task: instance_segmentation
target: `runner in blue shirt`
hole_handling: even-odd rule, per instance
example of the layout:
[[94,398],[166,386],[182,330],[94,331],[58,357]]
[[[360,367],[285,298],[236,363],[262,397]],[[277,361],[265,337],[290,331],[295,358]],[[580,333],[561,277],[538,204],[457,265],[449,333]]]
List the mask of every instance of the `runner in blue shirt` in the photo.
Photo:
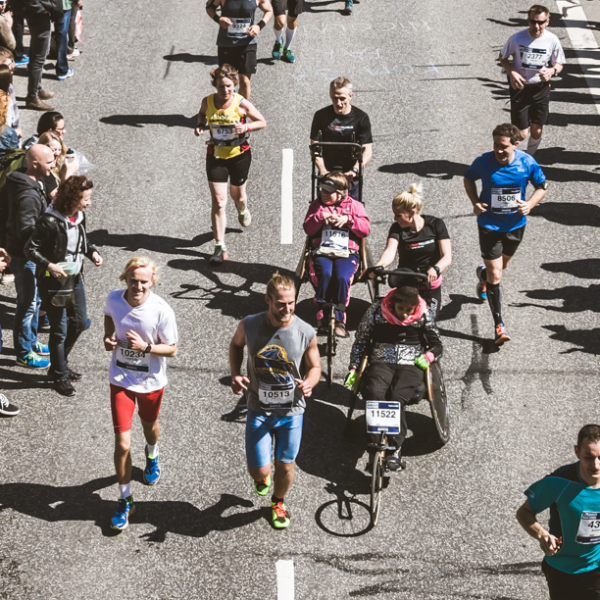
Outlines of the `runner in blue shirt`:
[[[549,588],[551,600],[600,600],[600,425],[586,425],[579,431],[575,453],[579,462],[558,469],[549,476],[534,483],[524,492],[528,499],[517,511],[517,519],[528,534],[539,541],[540,546],[545,555],[542,566]],[[549,532],[537,521],[536,514],[551,508]]]
[[[507,268],[523,237],[528,213],[545,197],[547,186],[545,175],[533,157],[517,149],[520,137],[519,128],[509,123],[497,125],[493,132],[494,150],[477,158],[464,175],[465,190],[473,206],[473,211],[477,218],[481,254],[485,264],[477,267],[476,273],[478,278],[477,295],[483,301],[488,300],[495,323],[495,344],[501,345],[510,340],[505,328],[501,314],[501,297],[500,286],[503,270]],[[528,181],[534,185],[535,190],[529,199],[525,200]],[[482,181],[482,191],[478,194],[476,180]]]

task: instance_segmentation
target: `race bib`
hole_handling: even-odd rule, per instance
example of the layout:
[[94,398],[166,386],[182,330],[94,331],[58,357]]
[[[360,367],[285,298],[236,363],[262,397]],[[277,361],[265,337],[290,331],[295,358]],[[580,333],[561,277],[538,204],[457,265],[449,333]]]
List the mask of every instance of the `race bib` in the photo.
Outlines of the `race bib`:
[[390,434],[397,434],[400,430],[401,407],[399,402],[366,401],[366,422],[368,434],[376,434],[384,431]]
[[281,384],[268,384],[260,382],[258,392],[260,407],[266,410],[279,409],[288,409],[292,408],[294,399],[296,382]]
[[231,124],[211,124],[212,133],[212,137],[217,140],[222,141],[232,141],[238,138],[239,136],[235,130],[235,125]]
[[233,38],[241,39],[247,37],[247,33],[249,28],[251,24],[251,18],[231,18],[232,24],[228,28],[228,37]]
[[132,371],[148,373],[149,371],[150,359],[150,354],[146,354],[142,351],[131,349],[127,347],[127,341],[117,340],[118,345],[116,350],[117,354],[116,362],[116,366],[120,368]]
[[524,68],[538,70],[547,66],[546,49],[528,48],[521,53],[521,63]]
[[497,187],[491,189],[491,205],[493,213],[502,214],[513,214],[517,212],[518,206],[518,202],[521,198],[522,193],[520,187],[513,187],[501,188]]
[[583,544],[595,544],[600,543],[600,513],[594,512],[582,512],[576,539],[577,542]]
[[349,232],[346,230],[335,229],[328,227],[324,227],[322,230],[319,252],[321,254],[328,254],[347,257],[349,254]]

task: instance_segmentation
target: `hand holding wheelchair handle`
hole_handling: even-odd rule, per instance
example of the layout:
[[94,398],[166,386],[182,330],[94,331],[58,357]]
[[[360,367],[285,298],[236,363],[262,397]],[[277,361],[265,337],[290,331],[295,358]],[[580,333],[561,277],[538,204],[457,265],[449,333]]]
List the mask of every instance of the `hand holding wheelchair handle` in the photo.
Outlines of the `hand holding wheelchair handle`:
[[361,281],[365,281],[366,277],[373,279],[379,279],[384,282],[383,277],[393,275],[401,277],[413,277],[424,282],[427,282],[429,278],[427,273],[422,273],[405,268],[388,269],[383,265],[378,265],[365,269],[361,277]]
[[351,390],[355,384],[357,379],[356,369],[351,369],[348,373],[348,374],[343,384],[346,389]]

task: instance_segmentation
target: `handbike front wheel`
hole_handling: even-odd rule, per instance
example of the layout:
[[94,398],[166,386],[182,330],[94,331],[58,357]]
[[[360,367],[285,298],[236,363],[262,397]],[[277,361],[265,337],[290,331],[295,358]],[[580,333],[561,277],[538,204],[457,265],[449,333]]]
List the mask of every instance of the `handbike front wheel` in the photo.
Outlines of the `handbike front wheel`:
[[371,521],[373,528],[378,524],[381,501],[381,493],[383,486],[383,472],[384,468],[383,463],[383,452],[377,452],[373,454],[372,465],[371,490],[370,505]]
[[430,365],[428,372],[428,382],[430,406],[432,415],[440,441],[445,444],[450,440],[450,419],[448,399],[441,368],[437,361]]
[[327,375],[326,375],[328,387],[331,387],[333,380],[333,359],[335,355],[336,351],[335,318],[330,318],[328,325],[327,348]]

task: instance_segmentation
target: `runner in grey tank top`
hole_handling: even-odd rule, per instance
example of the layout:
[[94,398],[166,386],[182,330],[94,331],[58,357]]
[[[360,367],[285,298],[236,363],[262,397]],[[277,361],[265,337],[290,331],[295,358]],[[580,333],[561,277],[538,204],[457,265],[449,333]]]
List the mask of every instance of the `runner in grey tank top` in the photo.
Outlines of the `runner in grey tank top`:
[[[294,315],[295,303],[295,285],[291,278],[276,273],[268,283],[266,299],[269,308],[267,312],[249,316],[240,322],[230,344],[229,355],[233,392],[238,395],[246,392],[248,408],[246,423],[245,440],[247,465],[257,494],[263,496],[268,494],[271,484],[271,465],[274,456],[273,494],[271,500],[273,526],[279,530],[290,525],[290,515],[283,500],[294,479],[294,463],[300,447],[304,411],[306,406],[305,397],[311,396],[313,387],[319,382],[321,374],[320,360],[315,329]],[[248,377],[241,375],[241,369],[246,345],[248,350],[247,367]]]
[[244,318],[244,327],[248,352],[247,368],[249,379],[247,398],[249,409],[267,414],[274,413],[283,416],[303,413],[306,405],[304,395],[295,382],[302,377],[304,354],[315,334],[314,328],[296,316],[288,327],[274,327],[269,321],[267,311]]

